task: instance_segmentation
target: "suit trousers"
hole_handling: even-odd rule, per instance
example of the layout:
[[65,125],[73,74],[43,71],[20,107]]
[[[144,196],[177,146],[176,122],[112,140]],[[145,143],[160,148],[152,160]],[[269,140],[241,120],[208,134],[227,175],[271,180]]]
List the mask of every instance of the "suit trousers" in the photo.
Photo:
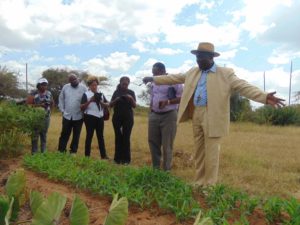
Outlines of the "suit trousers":
[[192,120],[193,124],[193,131],[195,146],[195,157],[194,155],[196,171],[195,181],[196,185],[207,186],[216,184],[218,175],[219,161],[220,147],[221,137],[208,137],[208,116],[207,107],[195,107]]
[[153,168],[160,168],[161,160],[161,155],[163,160],[163,169],[168,172],[171,168],[173,145],[176,133],[176,129],[177,111],[172,109],[171,111],[159,114],[159,113],[152,112],[149,114],[148,131],[148,139],[149,147],[151,152]]

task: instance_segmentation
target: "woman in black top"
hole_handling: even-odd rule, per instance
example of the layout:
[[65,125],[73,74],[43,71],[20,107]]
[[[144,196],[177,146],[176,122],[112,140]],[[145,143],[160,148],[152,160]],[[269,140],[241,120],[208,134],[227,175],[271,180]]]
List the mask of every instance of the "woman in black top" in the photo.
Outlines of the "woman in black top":
[[114,161],[118,164],[129,164],[131,160],[130,147],[130,137],[132,129],[134,122],[134,117],[132,108],[136,108],[136,99],[134,91],[127,88],[131,80],[125,76],[120,78],[120,82],[117,88],[113,94],[110,104],[110,107],[114,107],[114,113],[112,119],[115,135],[115,152]]

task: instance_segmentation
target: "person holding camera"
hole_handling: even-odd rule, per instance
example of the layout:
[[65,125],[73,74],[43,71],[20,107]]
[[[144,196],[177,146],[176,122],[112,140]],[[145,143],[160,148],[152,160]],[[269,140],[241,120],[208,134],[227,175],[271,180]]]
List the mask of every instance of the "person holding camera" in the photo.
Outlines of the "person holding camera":
[[53,104],[53,100],[51,92],[47,90],[48,84],[48,80],[45,78],[40,78],[37,83],[36,88],[37,86],[37,90],[33,91],[27,98],[27,99],[26,103],[34,107],[39,107],[46,111],[45,112],[45,118],[43,122],[43,127],[42,125],[40,129],[37,129],[33,132],[32,137],[32,147],[31,151],[33,155],[34,154],[38,152],[38,141],[40,137],[40,149],[43,154],[46,150],[47,134],[50,122],[50,119],[51,107]]
[[129,77],[124,76],[120,78],[120,82],[117,87],[113,94],[110,104],[110,106],[114,108],[114,112],[112,120],[115,134],[115,154],[114,159],[115,163],[119,164],[123,164],[128,165],[131,161],[130,138],[134,122],[134,117],[132,108],[136,108],[136,99],[134,91],[128,89],[130,81]]
[[[162,157],[162,166],[163,170],[168,171],[171,169],[172,156],[173,148],[173,143],[175,138],[177,125],[176,126],[178,104],[179,104],[183,90],[183,84],[167,85],[157,85],[154,83],[152,83],[150,88],[150,107],[151,111],[148,118],[148,141],[151,154],[152,158],[152,162],[153,168],[160,169],[161,159]],[[162,62],[158,62],[153,65],[152,70],[153,76],[167,75],[165,66]]]
[[109,105],[103,93],[97,91],[99,83],[97,77],[93,76],[89,76],[87,80],[87,84],[89,88],[82,96],[81,104],[80,108],[84,113],[84,121],[86,128],[85,152],[85,156],[89,157],[91,150],[91,144],[94,132],[96,129],[96,132],[101,159],[108,159],[106,152],[104,137],[103,132],[104,134],[104,118],[103,120],[104,112],[104,108],[108,107]]

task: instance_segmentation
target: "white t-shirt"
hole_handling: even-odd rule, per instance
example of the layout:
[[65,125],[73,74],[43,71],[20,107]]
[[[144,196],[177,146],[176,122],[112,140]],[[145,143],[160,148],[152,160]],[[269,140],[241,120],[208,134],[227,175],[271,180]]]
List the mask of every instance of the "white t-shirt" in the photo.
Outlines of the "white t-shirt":
[[[103,113],[103,109],[100,104],[98,106],[97,103],[93,101],[93,102],[90,103],[84,112],[84,114],[92,115],[99,118],[102,118],[104,114]],[[85,94],[87,97],[87,101],[88,101],[93,97],[95,93],[89,90],[85,92]],[[103,93],[102,95],[102,100],[103,98]]]

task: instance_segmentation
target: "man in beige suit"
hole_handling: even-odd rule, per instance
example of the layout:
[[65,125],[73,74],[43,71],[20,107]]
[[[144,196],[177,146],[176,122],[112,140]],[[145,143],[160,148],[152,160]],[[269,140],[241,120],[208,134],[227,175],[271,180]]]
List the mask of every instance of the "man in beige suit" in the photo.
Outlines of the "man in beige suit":
[[142,82],[146,83],[154,81],[157,84],[175,84],[184,83],[184,90],[181,99],[178,115],[178,122],[182,122],[191,118],[193,123],[193,130],[195,146],[195,153],[196,175],[195,179],[196,185],[203,186],[214,185],[217,181],[219,164],[220,142],[222,137],[228,134],[230,119],[230,97],[232,92],[238,92],[243,96],[260,103],[269,104],[275,107],[283,106],[283,100],[274,96],[276,92],[266,93],[260,90],[260,89],[237,77],[231,68],[218,67],[214,62],[214,57],[221,55],[214,51],[214,45],[207,42],[203,42],[198,45],[197,50],[192,50],[191,53],[196,55],[196,59],[198,66],[191,69],[185,73],[181,74],[176,74],[165,76],[145,77]]

